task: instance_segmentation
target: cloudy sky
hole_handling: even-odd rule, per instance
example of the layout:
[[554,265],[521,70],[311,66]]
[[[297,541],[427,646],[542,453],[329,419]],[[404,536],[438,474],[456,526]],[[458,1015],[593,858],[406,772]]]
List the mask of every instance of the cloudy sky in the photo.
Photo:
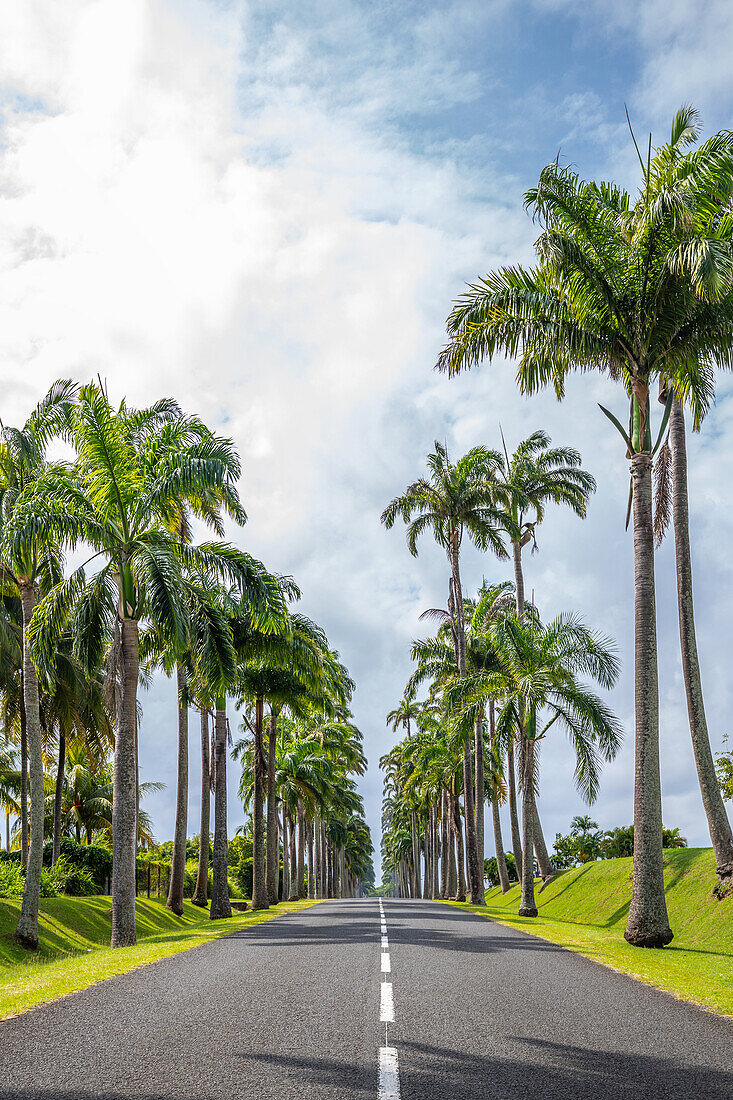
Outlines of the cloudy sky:
[[[111,395],[139,405],[167,393],[235,439],[245,464],[242,492],[250,523],[230,535],[274,570],[294,574],[303,591],[302,610],[323,624],[358,683],[354,706],[371,763],[362,787],[376,844],[382,788],[377,761],[393,740],[383,723],[410,673],[409,643],[423,631],[418,614],[445,601],[446,561],[429,542],[411,559],[401,530],[383,531],[378,518],[386,502],[419,474],[435,439],[445,440],[455,457],[478,442],[496,446],[500,422],[510,446],[538,426],[579,449],[599,484],[586,521],[551,511],[540,532],[540,553],[527,561],[527,583],[545,616],[572,609],[617,640],[625,671],[611,699],[627,731],[626,747],[606,774],[593,815],[603,827],[632,821],[632,548],[623,528],[628,473],[620,440],[596,407],[600,399],[624,416],[623,395],[590,376],[574,380],[562,405],[549,394],[520,398],[511,363],[498,363],[452,381],[432,372],[452,299],[467,281],[500,263],[530,259],[536,230],[522,210],[521,195],[557,152],[584,173],[637,185],[635,160],[624,117],[626,103],[638,132],[664,138],[676,107],[691,101],[702,110],[707,132],[730,125],[733,91],[729,62],[733,6],[723,0],[468,0],[391,3],[277,0],[4,0],[0,11],[0,413],[5,422],[21,421],[55,377],[106,377]],[[730,712],[731,586],[733,386],[722,378],[716,407],[689,450],[699,638],[712,740],[720,748]],[[708,844],[689,742],[678,652],[672,544],[658,554],[664,818],[696,844]],[[141,760],[144,777],[166,781],[168,789],[148,802],[160,840],[172,836],[176,721],[174,692],[164,679],[144,696]],[[549,839],[584,807],[572,787],[572,759],[560,733],[543,750],[540,806]],[[507,565],[467,552],[465,588],[508,576]],[[198,816],[197,725],[192,721],[191,833]],[[231,825],[241,822],[232,774]]]

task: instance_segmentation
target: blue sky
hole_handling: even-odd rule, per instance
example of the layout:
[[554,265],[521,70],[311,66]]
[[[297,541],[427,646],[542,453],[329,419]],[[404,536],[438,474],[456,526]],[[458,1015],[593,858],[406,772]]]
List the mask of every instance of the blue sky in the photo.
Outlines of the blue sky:
[[[595,403],[624,407],[612,384],[589,377],[573,380],[562,406],[549,394],[520,399],[509,362],[449,382],[432,371],[452,299],[467,281],[500,263],[531,259],[535,230],[522,209],[522,194],[557,152],[585,175],[611,177],[635,187],[637,165],[623,113],[627,103],[638,136],[665,134],[676,107],[691,100],[702,110],[707,132],[730,124],[733,90],[728,53],[733,34],[733,6],[721,0],[617,0],[495,0],[481,3],[217,2],[213,0],[7,0],[0,9],[0,364],[3,421],[21,420],[56,376],[106,376],[111,393],[140,404],[168,392],[235,439],[244,460],[242,494],[250,519],[244,531],[228,533],[274,569],[294,574],[303,590],[302,610],[322,623],[358,682],[354,708],[365,735],[371,769],[362,787],[376,840],[382,789],[376,761],[393,740],[383,725],[409,674],[409,641],[420,634],[419,613],[445,599],[446,567],[440,551],[426,544],[415,562],[400,531],[384,532],[378,518],[386,502],[419,474],[435,439],[445,439],[455,456],[477,443],[497,445],[500,420],[510,445],[538,426],[580,449],[599,486],[586,523],[553,511],[541,530],[540,553],[527,562],[527,583],[546,617],[570,609],[617,639],[624,672],[611,701],[626,729],[625,749],[606,773],[594,815],[604,828],[632,819],[631,547],[622,527],[628,481],[625,458]],[[718,404],[690,449],[697,606],[712,741],[720,748],[731,708],[729,681],[731,489],[720,475],[732,462],[730,382],[720,379]],[[663,546],[658,561],[664,815],[695,843],[707,843],[689,743],[679,662],[671,546]],[[169,784],[149,805],[161,840],[172,835],[176,707],[171,684],[159,680],[144,698],[140,756],[144,775]],[[572,790],[572,758],[561,736],[543,749],[541,805],[549,838],[584,807]],[[466,587],[509,575],[505,566],[470,551],[465,560]],[[191,833],[198,817],[197,725],[192,722]],[[232,769],[231,825],[241,821]]]

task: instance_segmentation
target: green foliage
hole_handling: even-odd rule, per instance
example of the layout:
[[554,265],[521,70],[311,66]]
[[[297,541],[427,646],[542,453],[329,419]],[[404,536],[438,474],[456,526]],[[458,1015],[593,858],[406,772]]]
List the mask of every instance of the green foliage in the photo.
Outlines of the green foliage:
[[51,869],[43,867],[41,871],[40,886],[40,898],[56,898],[59,892],[58,885]]
[[[484,878],[489,887],[494,887],[500,884],[496,857],[492,857],[484,859]],[[504,852],[508,875],[510,882],[518,882],[515,859],[513,853],[509,852]]]
[[19,864],[17,861],[4,860],[0,862],[0,897],[5,898],[18,897],[22,897],[25,879]]
[[[605,832],[598,831],[597,823],[586,817],[576,817],[572,820],[570,833],[564,837],[560,832],[556,836],[552,860],[555,867],[559,869],[565,869],[601,859],[613,859],[633,856],[634,842],[634,825],[616,827]],[[681,834],[679,828],[663,828],[663,849],[686,848],[688,842]]]
[[[103,893],[111,879],[112,871],[112,854],[109,849],[100,845],[82,845],[70,838],[62,838],[60,846],[60,854],[70,871],[79,872],[81,876],[80,882],[90,879],[94,888],[92,891],[79,889],[74,896],[83,896],[88,893]],[[52,842],[48,841],[44,846],[44,864],[50,867],[52,855]],[[63,891],[69,893],[73,891]]]
[[44,868],[44,872],[50,880],[55,890],[55,894],[46,894],[42,896],[53,896],[60,893],[75,897],[90,896],[101,892],[96,883],[92,872],[86,867],[75,866],[66,856],[61,855],[52,868],[48,870]]

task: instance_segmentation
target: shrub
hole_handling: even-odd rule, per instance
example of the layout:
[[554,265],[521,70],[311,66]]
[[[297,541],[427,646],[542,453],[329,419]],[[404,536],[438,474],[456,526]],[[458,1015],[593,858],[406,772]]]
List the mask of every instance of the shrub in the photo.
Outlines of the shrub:
[[50,898],[58,896],[59,891],[52,871],[45,867],[41,869],[40,897],[45,898]]
[[102,892],[97,886],[90,870],[86,868],[74,866],[63,854],[48,872],[57,892],[76,897],[89,896]]
[[[81,844],[71,838],[66,837],[61,839],[60,854],[70,867],[90,873],[96,888],[92,893],[99,893],[103,892],[112,875],[112,854],[110,850],[99,845],[89,845]],[[52,842],[48,841],[44,846],[44,864],[50,867],[52,856]]]
[[0,863],[0,897],[5,898],[22,897],[24,886],[24,876],[18,862],[5,860]]

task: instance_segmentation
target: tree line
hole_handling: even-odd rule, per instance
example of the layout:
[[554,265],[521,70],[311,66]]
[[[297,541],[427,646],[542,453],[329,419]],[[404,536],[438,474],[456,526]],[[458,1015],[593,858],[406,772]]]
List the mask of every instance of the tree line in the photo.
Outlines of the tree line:
[[[80,840],[108,836],[112,851],[112,947],[135,944],[136,854],[146,831],[138,760],[139,689],[158,669],[175,678],[177,691],[177,795],[168,907],[182,913],[186,856],[189,709],[200,713],[202,777],[199,864],[194,903],[208,904],[209,836],[213,831],[210,914],[213,919],[231,916],[227,875],[227,761],[230,739],[227,700],[243,709],[250,742],[242,758],[251,786],[253,908],[278,903],[280,847],[288,863],[288,827],[301,849],[312,832],[317,838],[317,855],[309,860],[309,882],[339,893],[354,891],[370,867],[371,844],[353,777],[364,770],[362,739],[349,710],[354,683],[320,627],[290,607],[301,595],[293,578],[277,575],[224,537],[224,519],[243,526],[247,518],[238,493],[241,465],[232,441],[217,435],[167,397],[144,409],[112,405],[101,382],[80,386],[65,380],[55,384],[21,428],[3,425],[0,441],[0,698],[4,738],[1,791],[6,810],[17,809],[25,882],[16,938],[27,947],[36,948],[48,785],[53,794],[53,863],[58,859],[62,834],[71,822]],[[277,770],[278,754],[297,742],[310,767],[318,767],[319,786],[288,785],[288,764]],[[73,457],[63,461],[48,459],[49,444],[63,442]],[[284,896],[305,896],[301,866]],[[194,528],[209,528],[215,537],[197,542]],[[64,566],[69,551],[84,560],[72,570]],[[45,768],[55,759],[52,778]]]
[[[505,266],[475,281],[455,303],[447,321],[448,339],[436,367],[452,377],[504,354],[516,361],[519,390],[528,394],[550,385],[562,401],[569,372],[598,371],[622,386],[629,414],[625,425],[610,409],[601,409],[621,435],[631,470],[626,524],[634,524],[635,684],[634,874],[626,940],[636,946],[661,947],[672,939],[664,896],[654,555],[670,524],[674,533],[681,655],[693,750],[718,873],[723,885],[733,879],[733,836],[718,782],[706,719],[695,627],[689,521],[686,419],[699,431],[714,397],[715,369],[733,367],[733,134],[725,130],[702,142],[698,112],[687,106],[676,113],[668,141],[654,147],[650,134],[646,158],[639,153],[641,183],[635,197],[613,182],[588,181],[556,159],[524,197],[525,207],[540,227],[534,267]],[[435,853],[440,849],[450,879],[450,834],[458,851],[461,814],[456,810],[462,781],[467,886],[473,903],[483,904],[476,836],[482,828],[483,792],[496,805],[505,785],[510,806],[513,848],[522,883],[521,913],[533,914],[533,848],[542,874],[549,864],[533,797],[538,775],[537,749],[552,724],[567,727],[578,759],[575,780],[589,799],[595,795],[597,756],[613,757],[621,734],[615,719],[579,676],[611,688],[619,672],[612,645],[567,615],[545,625],[524,599],[521,549],[533,540],[545,501],[565,502],[583,516],[592,480],[579,480],[579,458],[560,462],[555,476],[563,482],[575,471],[564,497],[548,490],[534,503],[521,476],[526,452],[530,467],[543,452],[538,446],[526,440],[513,457],[478,447],[453,465],[439,444],[429,459],[430,478],[415,483],[383,513],[388,527],[400,516],[408,523],[408,545],[414,554],[418,535],[429,528],[447,552],[450,566],[449,600],[436,640],[453,663],[431,687],[427,703],[442,708],[441,734],[458,745],[462,765],[443,777],[423,844],[431,889],[436,892]],[[387,861],[407,881],[404,863],[412,851],[411,891],[419,892],[414,869],[420,843],[405,806],[418,785],[410,770],[415,749],[407,745],[402,763],[399,745],[387,758]],[[460,581],[459,550],[464,533],[503,559],[510,544],[514,564],[513,609],[503,606],[496,590],[474,620],[486,592],[478,592],[467,618]],[[658,426],[653,426],[652,390],[656,382],[661,410]],[[475,635],[491,653],[483,656],[477,643],[473,670],[468,655]],[[521,828],[515,811],[517,778],[524,802]],[[515,773],[511,741],[519,747],[519,777]],[[503,669],[477,667],[479,661],[497,662]],[[427,643],[416,643],[412,654],[418,659]],[[485,725],[492,754],[483,752]],[[475,719],[472,761],[469,722]],[[503,846],[497,839],[497,861],[501,867]],[[439,842],[435,820],[445,823]]]

